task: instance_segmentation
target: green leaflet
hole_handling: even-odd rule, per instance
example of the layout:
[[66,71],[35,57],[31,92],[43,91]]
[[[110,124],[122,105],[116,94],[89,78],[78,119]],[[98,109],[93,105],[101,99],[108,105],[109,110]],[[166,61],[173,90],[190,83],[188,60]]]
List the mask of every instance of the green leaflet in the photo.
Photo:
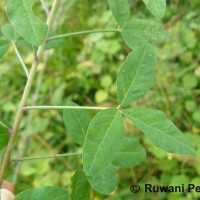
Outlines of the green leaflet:
[[93,176],[89,176],[87,177],[90,184],[93,189],[102,194],[108,194],[112,192],[116,188],[117,184],[116,168],[114,166],[110,165],[109,165],[100,172],[97,174]]
[[156,18],[160,19],[164,16],[166,8],[166,0],[143,0],[143,1],[148,9]]
[[146,152],[143,146],[140,144],[138,139],[128,137],[124,137],[123,144],[121,147],[120,151],[117,154],[115,158],[112,163],[112,164],[116,166],[127,167],[134,167],[140,164],[146,157]]
[[37,16],[33,14],[32,7],[34,0],[8,0],[7,5],[7,14],[11,24],[14,28],[25,40],[33,45],[38,46],[42,44],[46,37],[48,28],[46,24],[41,21]]
[[0,59],[6,54],[9,49],[10,45],[10,43],[8,41],[4,40],[0,40]]
[[111,108],[111,109],[104,110],[98,113],[93,119],[89,125],[83,149],[83,164],[84,172],[89,176],[93,176],[98,173],[111,163],[115,157],[117,152],[118,152],[123,140],[124,126],[123,119],[121,113],[116,109]]
[[0,123],[0,150],[2,150],[6,147],[9,140],[9,134],[7,130],[2,126],[1,125]]
[[56,200],[67,200],[68,198],[68,191],[64,188],[59,187],[55,186],[46,186],[48,187],[44,187],[36,189],[29,189],[22,192],[18,194],[15,198],[15,200]]
[[[56,89],[54,92],[54,94],[52,96],[52,103],[55,104],[61,104],[63,101],[63,97],[66,86],[66,84],[65,83],[61,83]],[[76,105],[77,104],[74,105],[75,107]],[[73,102],[72,105],[73,106]]]
[[14,41],[18,41],[17,40],[19,37],[20,36],[10,24],[5,24],[7,25],[4,25],[1,29],[2,34],[10,40]]
[[123,111],[123,112],[128,119],[140,130],[147,136],[148,136],[153,143],[157,146],[163,149],[168,152],[173,153],[186,154],[191,155],[195,155],[195,152],[191,143],[169,119],[167,119],[164,113],[160,111],[156,110],[149,110],[145,108],[137,107],[139,108],[132,108],[124,110]]
[[[66,128],[67,129],[69,133],[75,141],[77,143],[81,145],[83,145],[85,140],[85,138],[89,124],[91,120],[91,118],[87,112],[83,110],[71,109],[67,109],[63,111],[63,117]],[[78,106],[78,104],[72,102],[68,102],[66,106]]]
[[109,0],[108,3],[109,1],[109,6],[111,10],[113,15],[120,27],[123,27],[124,25],[128,20],[130,16],[130,9],[129,5],[128,0]]
[[124,106],[129,104],[137,100],[142,97],[147,93],[154,83],[155,75],[156,60],[156,56],[153,47],[149,45],[143,45],[141,46],[137,46],[127,57],[125,62],[121,68],[119,73],[117,77],[117,81],[118,101],[119,103]]
[[122,31],[122,36],[125,42],[131,49],[135,48],[135,46],[150,42],[155,42],[159,43],[165,41],[166,39],[166,32],[165,32],[161,23],[155,21],[138,19],[132,19],[134,20],[130,20],[125,26]]
[[72,185],[71,200],[90,200],[90,186],[88,182],[87,178],[85,174],[82,170],[77,170],[73,177],[72,178]]

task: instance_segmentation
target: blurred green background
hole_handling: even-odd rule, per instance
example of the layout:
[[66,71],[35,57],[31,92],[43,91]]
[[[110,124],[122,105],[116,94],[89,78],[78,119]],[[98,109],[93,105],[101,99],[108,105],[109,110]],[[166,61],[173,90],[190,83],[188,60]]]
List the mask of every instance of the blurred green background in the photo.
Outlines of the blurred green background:
[[[190,183],[200,185],[200,68],[200,41],[200,0],[168,0],[166,13],[163,22],[168,35],[167,41],[157,48],[158,56],[157,77],[155,85],[146,96],[131,106],[143,106],[164,111],[171,120],[192,140],[197,151],[197,158],[190,158],[178,155],[171,155],[157,148],[132,126],[127,122],[127,135],[138,137],[147,150],[147,159],[140,166],[130,169],[118,169],[118,188],[109,196],[103,196],[93,191],[92,196],[93,200],[106,199],[112,200],[129,199],[182,200],[186,199],[191,200],[200,198],[200,193],[170,193],[150,193],[146,194],[142,191],[136,195],[130,192],[129,185],[136,184],[142,186],[146,183],[165,185],[180,185]],[[70,37],[60,41],[56,49],[47,51],[38,68],[36,79],[28,103],[33,101],[32,96],[37,88],[37,78],[41,76],[45,64],[45,68],[38,96],[36,105],[64,105],[68,101],[74,101],[82,105],[117,106],[116,77],[119,69],[130,50],[123,42],[121,36],[116,33],[97,33]],[[44,155],[71,152],[81,152],[80,148],[66,132],[62,118],[62,111],[46,111],[36,110],[32,112],[28,111],[23,119],[13,152],[13,157],[19,157],[19,152],[24,148],[25,156]],[[54,25],[55,33],[59,34],[96,29],[115,29],[117,26],[106,1],[90,0],[72,0],[68,1],[62,0]],[[32,187],[40,187],[46,185],[70,186],[70,179],[75,169],[82,168],[81,157],[71,157],[69,158],[27,161],[22,162],[19,173],[16,173],[16,163],[11,164],[9,168],[9,180],[18,177],[15,191],[19,192]],[[9,51],[0,62],[0,117],[12,124],[19,104],[26,81],[26,77],[11,46]],[[132,17],[153,19],[141,0],[130,0]],[[30,68],[33,56],[31,49],[18,45],[26,64]],[[6,16],[6,0],[1,0],[0,5],[0,26],[9,22]],[[45,20],[45,15],[39,1],[35,1],[34,12]],[[50,6],[52,1],[44,1]]]

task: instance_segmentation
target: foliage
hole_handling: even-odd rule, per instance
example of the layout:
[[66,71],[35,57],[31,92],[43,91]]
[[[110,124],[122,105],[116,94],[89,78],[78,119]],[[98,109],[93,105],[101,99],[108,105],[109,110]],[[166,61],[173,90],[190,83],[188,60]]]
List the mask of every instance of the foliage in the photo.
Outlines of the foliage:
[[155,17],[159,19],[163,18],[165,13],[166,7],[166,1],[164,0],[153,0],[155,1],[149,0],[143,0],[146,5],[148,9]]
[[10,46],[8,42],[4,40],[0,40],[0,58],[2,58],[7,52],[9,48],[9,46]]
[[[85,140],[86,134],[89,124],[91,120],[91,118],[88,113],[83,110],[75,110],[71,109],[73,110],[64,110],[63,114],[63,118],[65,123],[66,128],[70,134],[77,143],[78,144],[83,145]],[[72,102],[70,102],[66,105],[70,106],[74,106],[79,105]]]
[[136,108],[130,108],[123,111],[123,112],[127,118],[128,117],[136,127],[146,134],[155,145],[163,149],[168,152],[183,154],[195,155],[195,152],[190,141],[188,141],[188,139],[183,137],[182,134],[172,122],[166,118],[165,114],[160,111],[151,111],[144,108],[138,108],[140,107]]
[[109,5],[109,6],[112,11],[113,15],[115,18],[118,24],[122,29],[124,25],[128,20],[130,16],[130,8],[128,0],[118,0],[116,1],[110,0],[108,1]]
[[118,95],[118,100],[121,105],[125,106],[139,99],[145,95],[150,89],[154,83],[155,77],[156,56],[152,47],[147,45],[142,45],[135,48],[134,51],[129,54],[125,62],[121,68],[119,73],[117,77]]
[[124,130],[124,126],[121,114],[117,109],[111,108],[100,112],[94,117],[89,126],[87,132],[83,148],[83,168],[85,173],[89,176],[93,176],[101,172],[105,167],[109,166],[119,150],[123,138]]
[[[21,125],[19,143],[28,133],[32,139],[26,154],[46,154],[45,146],[51,153],[79,152],[83,150],[83,171],[76,172],[72,181],[72,190],[79,182],[89,183],[97,193],[93,191],[93,195],[97,198],[104,198],[98,193],[109,194],[117,187],[116,171],[119,177],[118,184],[118,190],[108,198],[133,198],[134,194],[130,194],[129,188],[133,181],[141,185],[147,182],[158,184],[170,184],[177,180],[176,184],[182,184],[183,180],[195,182],[191,177],[200,173],[198,160],[174,154],[169,154],[152,145],[152,143],[170,152],[175,153],[193,154],[188,138],[192,139],[198,156],[199,149],[198,145],[199,137],[192,133],[199,133],[199,93],[198,89],[199,81],[197,32],[198,28],[198,13],[195,9],[198,3],[194,1],[192,5],[193,11],[189,12],[179,21],[171,19],[178,7],[186,9],[188,4],[176,5],[170,2],[164,19],[165,25],[169,33],[168,40],[159,51],[154,45],[166,40],[166,35],[160,22],[149,19],[129,19],[129,9],[127,1],[119,1],[115,4],[110,0],[109,4],[120,29],[123,39],[130,49],[121,45],[121,38],[115,33],[109,33],[67,38],[59,46],[56,50],[52,50],[40,91],[40,98],[37,104],[70,105],[77,106],[78,104],[65,104],[72,100],[82,105],[88,105],[102,104],[98,106],[117,107],[117,101],[122,105],[119,110],[113,109],[104,110],[97,114],[93,111],[89,113],[82,110],[64,110],[63,117],[67,131],[66,133],[62,120],[62,113],[51,110],[47,112],[35,111],[29,129],[24,129],[27,122],[24,118]],[[76,158],[67,158],[54,161],[31,161],[22,163],[24,170],[20,172],[18,192],[28,188],[23,182],[38,187],[55,184],[69,186],[73,170],[82,168],[82,162]],[[60,26],[58,32],[63,33],[67,31],[72,32],[82,29],[89,29],[105,27],[114,27],[116,23],[107,9],[107,4],[85,1],[80,6],[82,11],[74,12],[77,8],[77,3],[66,3],[63,9],[69,9],[69,15],[61,18]],[[23,76],[10,48],[5,60],[13,64],[12,69],[17,73],[7,73],[11,66],[1,63],[2,70],[0,74],[2,81],[1,86],[9,89],[1,92],[0,97],[7,97],[8,93],[15,95],[8,97],[9,101],[2,99],[3,104],[1,108],[3,119],[13,120],[12,113],[16,112],[23,88],[26,81],[25,77],[15,82],[17,76]],[[32,52],[27,49],[27,42],[37,46],[45,39],[45,30],[40,42],[37,38],[27,37],[26,30],[24,35],[18,30],[22,38],[17,37],[8,25],[2,32],[10,40],[16,41],[23,53],[27,67],[31,65]],[[131,13],[141,18],[150,15],[142,3],[138,1],[128,1],[131,8]],[[144,1],[148,9],[155,17],[160,18],[164,15],[165,5],[163,0],[158,8],[150,2],[160,2],[158,1]],[[152,108],[165,110],[168,117],[174,120],[175,124],[188,134],[186,138],[160,111],[153,111]],[[130,155],[137,155],[139,159],[131,160],[123,151],[130,146]],[[173,199],[173,195],[167,194],[163,195],[159,194],[158,199],[166,198]],[[0,50],[2,57],[8,51],[3,42],[3,46]],[[135,127],[130,128],[130,123],[126,118],[122,119],[122,113],[133,122]],[[150,141],[138,132],[135,126],[151,139]],[[130,171],[114,167],[113,165],[125,167],[130,167]],[[140,108],[127,108],[130,104],[134,107],[145,106],[152,109]],[[156,70],[156,53],[158,53],[159,63]],[[144,145],[147,152],[147,157],[144,165],[145,153],[144,148],[140,143]],[[37,3],[36,10],[40,14],[41,6]],[[145,194],[140,193],[136,198],[145,198]],[[96,13],[92,16],[88,14],[91,9]],[[126,125],[126,133],[122,128],[124,121]],[[132,51],[125,60],[124,55],[128,54],[131,48]],[[29,13],[31,18],[35,19],[34,13]],[[69,24],[66,30],[66,20],[67,16]],[[41,72],[41,62],[38,68],[38,73]],[[165,138],[172,138],[168,140],[172,143],[165,142]],[[122,63],[121,69],[117,75],[118,69]],[[117,86],[115,88],[115,81],[117,76]],[[175,142],[177,134],[180,138]],[[139,143],[134,137],[141,139]],[[148,115],[156,117],[151,119]],[[189,23],[192,18],[194,23]],[[190,199],[190,194],[185,194]],[[91,149],[94,156],[91,157]],[[90,176],[84,177],[84,173]],[[32,181],[25,179],[30,177]],[[176,195],[178,199],[182,195]],[[118,8],[123,9],[120,13]],[[152,196],[147,198],[156,199]],[[45,18],[41,14],[40,18]],[[4,36],[3,41],[7,41]],[[31,104],[31,99],[27,102]],[[151,92],[147,93],[152,88]]]
[[61,188],[53,186],[48,186],[50,187],[45,187],[37,189],[30,189],[23,192],[17,195],[16,200],[30,199],[34,200],[38,199],[51,200],[67,200],[68,198],[68,193],[66,189],[65,188]]
[[90,187],[86,177],[83,171],[79,170],[77,171],[76,172],[72,178],[72,188],[71,199],[78,199],[89,200],[90,198]]
[[47,25],[44,23],[33,14],[32,9],[32,5],[34,2],[33,0],[31,1],[15,0],[17,1],[8,0],[7,5],[7,12],[9,20],[11,24],[14,28],[25,40],[33,45],[38,46],[43,42],[46,37],[47,33]]

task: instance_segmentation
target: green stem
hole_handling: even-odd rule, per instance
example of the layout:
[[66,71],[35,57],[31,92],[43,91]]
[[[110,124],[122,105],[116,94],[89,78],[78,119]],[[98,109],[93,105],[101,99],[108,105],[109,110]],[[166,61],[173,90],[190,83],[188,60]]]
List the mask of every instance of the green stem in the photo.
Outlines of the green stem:
[[120,30],[114,29],[112,30],[90,30],[77,32],[64,34],[56,36],[51,37],[47,39],[47,42],[54,40],[61,39],[67,37],[78,35],[91,33],[95,33],[110,32],[120,32]]
[[82,155],[82,153],[68,153],[64,154],[58,154],[54,155],[40,156],[27,157],[21,158],[12,158],[10,162],[14,162],[25,161],[30,160],[43,159],[58,158],[63,157],[74,156],[78,155]]
[[41,3],[43,8],[47,15],[48,18],[50,12],[49,12],[48,8],[43,0],[40,0]]
[[76,109],[91,110],[104,110],[109,108],[111,107],[98,107],[82,106],[27,106],[23,108],[24,112],[25,110],[38,109],[62,109],[60,110],[67,109]]
[[[32,105],[35,105],[38,98],[39,92],[39,88],[42,82],[43,72],[44,74],[44,69],[46,68],[47,56],[46,57],[44,53],[45,60],[44,58],[44,61],[43,66],[40,72],[39,73],[36,84],[35,91],[32,98]],[[30,135],[26,134],[28,135],[24,135],[23,139],[22,137],[22,142],[17,146],[21,147],[19,149],[19,157],[23,157],[24,156],[26,147],[29,141],[29,139]],[[13,185],[16,185],[19,172],[21,167],[21,163],[19,162],[18,162],[13,173],[13,179],[12,181]],[[30,125],[33,117],[33,110],[30,112],[29,113],[25,129],[25,132],[29,132]]]
[[[4,177],[10,161],[12,151],[14,144],[15,139],[21,122],[22,118],[24,114],[23,108],[25,107],[31,88],[33,83],[36,71],[38,64],[39,61],[42,56],[44,49],[44,48],[46,44],[47,38],[46,38],[42,45],[39,47],[34,59],[31,69],[30,74],[27,81],[22,97],[17,113],[12,130],[11,136],[7,146],[3,161],[0,172],[0,186],[1,186],[4,179]],[[51,13],[47,19],[47,24],[49,28],[48,31],[49,31],[53,21],[53,17],[57,8],[58,2],[60,0],[54,0],[54,2],[52,8]]]
[[29,75],[29,72],[20,54],[16,45],[14,41],[12,41],[12,44],[15,52],[22,66],[27,77],[28,79]]
[[[45,70],[47,66],[47,61],[51,54],[48,51],[44,53],[42,64],[43,62],[43,66],[42,68],[38,75],[34,93],[32,97],[32,106],[35,106],[37,101],[38,101],[39,95],[40,85],[41,87],[43,75]],[[63,10],[63,6],[65,2],[65,0],[61,0],[59,3],[59,6],[56,12],[53,22],[51,30],[55,32],[56,29],[59,22],[59,20]],[[23,136],[21,141],[18,146],[19,148],[19,157],[17,158],[21,158],[24,157],[25,151],[28,145],[30,137],[28,134]],[[12,181],[13,185],[16,185],[18,178],[19,173],[21,169],[21,162],[17,162],[13,173],[13,177]],[[28,114],[27,124],[26,125],[25,132],[29,132],[29,131],[33,116],[33,111],[35,110],[31,110]],[[64,161],[64,162],[66,166],[66,162],[63,158],[60,160]],[[46,16],[49,16],[49,12],[48,10],[48,15]]]

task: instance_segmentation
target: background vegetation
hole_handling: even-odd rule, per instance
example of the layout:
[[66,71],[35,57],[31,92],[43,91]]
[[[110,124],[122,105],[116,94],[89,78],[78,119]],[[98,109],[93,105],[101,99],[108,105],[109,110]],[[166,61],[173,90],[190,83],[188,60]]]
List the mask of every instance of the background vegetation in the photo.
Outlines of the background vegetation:
[[[200,36],[200,2],[196,0],[168,0],[166,13],[163,22],[168,33],[168,41],[158,48],[159,60],[157,68],[157,79],[154,87],[143,99],[133,104],[163,110],[168,116],[187,136],[193,140],[198,155],[195,160],[184,156],[168,154],[152,145],[141,133],[134,130],[131,125],[127,127],[127,134],[139,138],[146,148],[148,158],[141,165],[131,169],[119,170],[118,188],[111,196],[107,197],[94,192],[93,199],[133,199],[135,194],[131,193],[129,187],[133,184],[143,185],[147,183],[165,185],[178,185],[189,183],[200,185],[200,145],[200,69],[199,60],[200,44],[198,40]],[[118,70],[130,50],[122,41],[121,37],[116,33],[97,33],[71,37],[61,41],[56,49],[48,51],[39,66],[36,77],[40,77],[44,67],[44,71],[37,101],[37,105],[64,105],[67,101],[71,100],[83,105],[115,106],[117,102],[115,81]],[[63,121],[61,111],[42,111],[38,110],[33,112],[28,111],[23,120],[12,157],[19,157],[19,152],[24,150],[26,156],[42,155],[71,152],[80,152],[80,148],[67,133]],[[68,158],[26,161],[22,162],[19,174],[17,168],[17,163],[13,163],[9,169],[9,178],[16,183],[17,193],[31,187],[40,187],[46,185],[52,185],[69,186],[71,183],[70,179],[74,173],[74,169],[81,168],[81,158],[76,156]],[[77,32],[81,30],[102,29],[111,29],[117,26],[106,1],[90,0],[75,0],[67,1],[63,0],[56,21],[58,25],[54,24],[57,33]],[[4,119],[12,124],[20,101],[26,78],[11,46],[9,52],[0,62],[0,118]],[[200,194],[196,193],[178,194],[156,193],[147,195],[141,191],[135,198],[140,199],[167,199],[172,200],[191,199],[198,199]],[[130,1],[132,17],[153,18],[141,0]],[[30,67],[33,56],[28,46],[20,49],[28,67]],[[6,1],[2,0],[0,4],[0,24],[2,25],[8,22],[5,9]],[[38,0],[34,7],[35,12],[44,17],[42,9]],[[37,78],[31,93],[36,93],[38,83]],[[33,100],[30,95],[30,105]],[[44,1],[50,5],[49,1]]]

